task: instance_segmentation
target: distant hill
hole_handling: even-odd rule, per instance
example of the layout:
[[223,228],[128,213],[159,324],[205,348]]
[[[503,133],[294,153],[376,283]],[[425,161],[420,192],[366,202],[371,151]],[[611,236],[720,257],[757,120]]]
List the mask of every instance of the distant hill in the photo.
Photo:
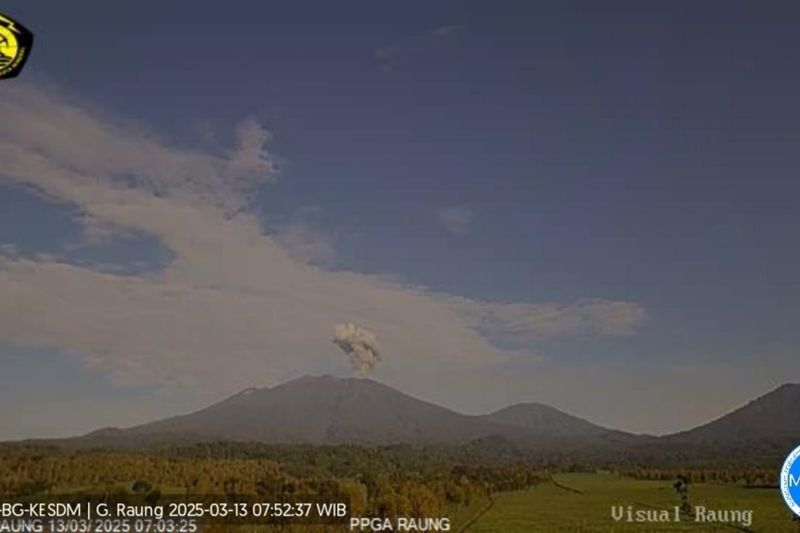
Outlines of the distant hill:
[[[728,458],[778,457],[800,442],[800,384],[785,385],[714,421],[691,430],[662,437],[635,435],[603,427],[543,404],[531,403],[517,404],[484,416],[468,416],[412,397],[388,386],[369,379],[306,376],[271,388],[250,388],[199,411],[125,429],[105,428],[81,437],[46,442],[57,445],[87,447],[130,447],[206,441],[224,441],[272,444],[404,444],[424,446],[466,446],[465,450],[486,457],[504,458],[522,457],[532,453],[540,460],[604,461],[614,463],[638,460],[649,464],[724,461]],[[720,454],[728,448],[733,455]]]
[[525,428],[540,433],[556,437],[595,437],[610,434],[612,430],[599,426],[580,418],[567,414],[547,405],[536,403],[521,403],[504,408],[484,417],[486,419],[497,423]]
[[469,416],[417,399],[373,380],[324,376],[300,378],[271,388],[248,389],[225,400],[193,413],[169,418],[127,429],[106,428],[86,435],[82,440],[98,445],[128,442],[219,440],[319,444],[354,443],[373,444],[457,445],[488,438],[499,439],[511,446],[534,448],[550,444],[555,440],[583,441],[617,433],[546,406],[531,404],[517,405],[486,416]]
[[800,384],[786,384],[713,421],[690,430],[663,437],[665,443],[681,443],[697,446],[739,447],[746,446],[766,447],[764,446],[791,447],[800,444]]

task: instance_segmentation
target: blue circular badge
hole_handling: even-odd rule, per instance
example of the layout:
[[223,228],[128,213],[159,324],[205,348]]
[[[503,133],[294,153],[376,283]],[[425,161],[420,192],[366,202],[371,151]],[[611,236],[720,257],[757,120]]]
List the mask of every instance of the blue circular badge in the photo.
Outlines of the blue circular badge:
[[786,503],[794,513],[800,516],[800,445],[789,454],[786,459],[781,470],[780,481],[781,492]]

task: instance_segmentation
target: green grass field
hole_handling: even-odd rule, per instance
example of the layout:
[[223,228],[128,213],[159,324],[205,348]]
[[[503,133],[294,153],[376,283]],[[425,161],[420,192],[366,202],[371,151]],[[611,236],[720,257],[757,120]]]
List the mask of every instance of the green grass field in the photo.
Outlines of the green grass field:
[[691,505],[702,505],[709,509],[740,509],[753,511],[752,525],[748,529],[740,524],[715,523],[694,523],[691,517],[682,517],[681,523],[630,523],[612,520],[611,507],[617,505],[632,505],[637,509],[672,509],[680,503],[670,481],[643,481],[618,477],[612,474],[562,474],[554,476],[556,483],[576,490],[580,493],[549,483],[542,484],[526,491],[503,493],[496,496],[493,507],[467,528],[469,533],[508,532],[627,532],[631,531],[676,532],[682,531],[705,532],[723,532],[750,531],[772,533],[796,533],[798,528],[777,489],[751,489],[728,485],[692,484],[689,491]]

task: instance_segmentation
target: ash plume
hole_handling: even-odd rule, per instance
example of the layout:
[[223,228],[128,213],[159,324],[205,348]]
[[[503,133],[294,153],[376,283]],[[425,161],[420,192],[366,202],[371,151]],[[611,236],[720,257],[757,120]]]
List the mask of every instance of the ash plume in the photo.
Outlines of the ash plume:
[[360,378],[366,377],[374,368],[381,358],[380,350],[374,333],[354,323],[348,322],[338,324],[334,327],[333,342],[338,346],[349,356],[354,375]]

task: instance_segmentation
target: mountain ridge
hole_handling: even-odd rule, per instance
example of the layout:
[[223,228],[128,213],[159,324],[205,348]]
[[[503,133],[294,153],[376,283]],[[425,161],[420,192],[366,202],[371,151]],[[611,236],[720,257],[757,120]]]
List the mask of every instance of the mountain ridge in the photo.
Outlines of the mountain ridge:
[[458,445],[489,437],[500,437],[517,446],[527,447],[555,440],[574,439],[592,439],[604,434],[624,433],[606,429],[543,404],[521,404],[509,407],[524,411],[547,411],[546,415],[522,415],[520,421],[505,418],[504,409],[485,415],[468,415],[419,399],[372,379],[306,375],[271,387],[249,387],[221,401],[191,413],[173,416],[128,428],[105,428],[77,438],[86,440],[155,439],[252,441],[278,443],[330,444],[346,443],[373,444]]
[[82,436],[64,440],[80,445],[129,445],[193,441],[232,441],[280,444],[396,444],[456,446],[477,442],[503,442],[506,447],[525,450],[557,450],[596,449],[641,451],[647,448],[667,450],[753,447],[778,449],[790,443],[800,442],[800,416],[795,409],[800,403],[800,384],[787,383],[709,422],[687,430],[659,437],[635,434],[601,426],[542,403],[530,402],[517,403],[484,415],[468,415],[419,399],[372,379],[306,375],[271,387],[250,387],[202,409],[127,428],[102,428]]
[[785,383],[769,392],[749,401],[742,406],[704,424],[663,437],[667,441],[694,444],[714,444],[731,446],[770,443],[800,443],[800,383]]

